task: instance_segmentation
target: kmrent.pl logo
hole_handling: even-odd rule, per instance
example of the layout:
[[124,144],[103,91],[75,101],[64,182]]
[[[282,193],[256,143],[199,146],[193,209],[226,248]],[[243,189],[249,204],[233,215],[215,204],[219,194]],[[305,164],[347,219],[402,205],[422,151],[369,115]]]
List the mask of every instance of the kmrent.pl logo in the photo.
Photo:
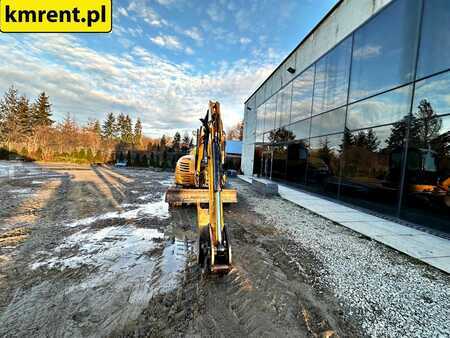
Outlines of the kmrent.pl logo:
[[0,31],[5,33],[30,32],[90,32],[94,33],[109,32],[112,30],[112,0],[4,0],[0,0]]

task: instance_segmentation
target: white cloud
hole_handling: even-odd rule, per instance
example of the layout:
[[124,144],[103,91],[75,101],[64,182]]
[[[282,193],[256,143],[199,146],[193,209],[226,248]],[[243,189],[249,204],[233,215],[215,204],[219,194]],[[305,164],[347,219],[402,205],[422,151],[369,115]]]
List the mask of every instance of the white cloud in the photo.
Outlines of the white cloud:
[[126,9],[122,7],[119,7],[118,12],[120,15],[127,17],[128,15],[128,13]]
[[222,22],[224,19],[222,10],[221,10],[217,4],[213,3],[211,3],[206,12],[211,19],[212,20],[218,22]]
[[203,42],[203,38],[201,33],[199,29],[196,27],[194,27],[185,31],[184,30],[184,34],[189,37],[193,40],[199,43],[201,43]]
[[174,2],[175,4],[175,0],[156,0],[156,2],[164,6],[168,6],[173,4]]
[[99,52],[86,46],[77,38],[71,35],[22,35],[18,37],[0,34],[0,52],[3,56],[1,63],[9,67],[0,67],[0,92],[4,92],[12,83],[23,93],[33,99],[40,91],[45,90],[50,97],[56,119],[61,119],[67,111],[71,113],[81,122],[96,117],[102,119],[108,111],[129,113],[135,119],[138,115],[143,120],[145,133],[150,136],[156,136],[176,130],[192,130],[198,127],[198,118],[205,110],[209,99],[221,101],[226,127],[230,126],[242,118],[243,102],[271,72],[275,65],[267,62],[259,62],[255,59],[249,60],[241,60],[231,63],[222,63],[217,69],[205,74],[194,73],[191,64],[174,64],[141,47],[133,47],[130,53],[121,55]]
[[154,37],[150,38],[151,41],[157,45],[173,50],[178,50],[182,49],[182,45],[179,41],[175,36],[167,35],[161,35]]
[[143,0],[132,0],[129,4],[127,11],[129,12],[133,12],[136,16],[140,18],[148,24],[156,27],[167,26],[168,22],[157,14],[154,9],[147,5],[147,3]]
[[356,49],[353,54],[355,58],[360,59],[365,59],[377,56],[381,54],[382,46],[378,46],[366,45],[366,46]]
[[185,50],[185,51],[188,55],[192,55],[194,54],[194,50],[190,47],[186,47]]
[[246,37],[241,37],[239,41],[242,45],[245,45],[250,43],[251,41],[251,39]]

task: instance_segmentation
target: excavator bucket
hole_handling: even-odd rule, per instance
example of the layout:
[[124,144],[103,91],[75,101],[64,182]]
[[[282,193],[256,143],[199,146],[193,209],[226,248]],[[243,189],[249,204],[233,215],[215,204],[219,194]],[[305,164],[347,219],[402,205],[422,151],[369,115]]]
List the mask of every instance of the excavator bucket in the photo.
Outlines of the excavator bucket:
[[[173,206],[187,204],[208,203],[209,199],[209,189],[186,188],[176,187],[170,187],[166,193],[165,200],[169,205]],[[223,203],[237,203],[237,189],[224,189],[221,194]]]

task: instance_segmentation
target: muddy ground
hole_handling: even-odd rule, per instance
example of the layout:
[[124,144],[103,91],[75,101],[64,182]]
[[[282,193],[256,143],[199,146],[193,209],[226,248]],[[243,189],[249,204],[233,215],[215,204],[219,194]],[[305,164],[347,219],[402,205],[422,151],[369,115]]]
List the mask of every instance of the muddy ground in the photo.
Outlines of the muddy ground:
[[[268,218],[256,212],[249,202],[249,198],[259,198],[248,184],[235,180],[231,184],[239,189],[239,204],[225,207],[225,217],[231,233],[234,264],[233,270],[226,277],[202,276],[195,262],[195,208],[169,209],[163,200],[165,191],[172,181],[172,173],[138,169],[121,169],[93,166],[20,164],[13,172],[0,178],[0,336],[68,336],[72,337],[101,336],[201,336],[234,337],[253,336],[276,337],[294,336],[315,337],[354,337],[363,335],[357,321],[348,316],[330,291],[318,282],[321,263],[309,252],[296,244]],[[3,168],[12,165],[3,163]]]

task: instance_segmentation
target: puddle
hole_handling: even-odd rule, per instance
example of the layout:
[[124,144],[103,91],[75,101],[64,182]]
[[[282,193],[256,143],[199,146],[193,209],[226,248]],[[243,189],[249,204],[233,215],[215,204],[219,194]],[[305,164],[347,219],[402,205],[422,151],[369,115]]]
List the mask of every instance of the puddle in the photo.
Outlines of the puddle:
[[[83,219],[67,224],[67,226],[72,227],[83,225],[88,225],[95,222],[99,220],[113,219],[117,218],[126,219],[136,219],[140,217],[156,217],[160,219],[166,219],[170,217],[168,204],[165,201],[165,197],[163,194],[162,199],[155,202],[151,202],[144,204],[138,204],[136,209],[133,209],[121,212],[117,211],[113,212],[109,212],[104,214]],[[133,206],[132,204],[124,204],[128,207]]]
[[153,196],[153,194],[147,194],[140,196],[136,199],[141,200],[148,200],[152,198]]
[[15,189],[9,190],[10,193],[15,194],[29,194],[33,191],[29,188],[24,188],[20,189]]
[[[78,268],[84,265],[88,265],[102,267],[107,267],[111,271],[119,271],[126,268],[137,261],[143,253],[155,247],[155,239],[162,239],[165,235],[156,229],[137,228],[133,226],[126,226],[122,227],[107,227],[94,232],[83,230],[76,233],[66,238],[64,243],[54,249],[54,253],[58,255],[47,260],[34,263],[31,267],[33,270],[41,267],[52,268],[56,268],[62,270],[66,268]],[[75,250],[79,252],[76,255],[70,254]],[[69,253],[69,256],[63,255]]]
[[42,181],[33,180],[31,183],[31,184],[36,185],[40,185],[45,183],[46,182]]
[[168,179],[164,180],[157,182],[164,186],[169,186],[174,185],[174,179]]
[[[67,237],[63,243],[52,251],[43,254],[48,258],[30,265],[32,269],[58,269],[68,277],[67,279],[45,280],[14,299],[5,310],[5,317],[10,320],[4,323],[6,327],[15,327],[18,315],[31,309],[39,316],[21,316],[23,328],[32,327],[44,331],[47,324],[52,323],[51,332],[70,332],[70,336],[86,336],[85,332],[90,332],[89,336],[110,336],[114,329],[122,327],[139,316],[154,295],[172,291],[180,285],[188,251],[188,245],[183,241],[177,240],[170,242],[164,239],[164,234],[156,229],[138,228],[129,224],[128,226],[110,227],[94,231],[85,229]],[[74,270],[86,265],[94,267],[90,271],[82,269],[83,275],[74,274]]]

